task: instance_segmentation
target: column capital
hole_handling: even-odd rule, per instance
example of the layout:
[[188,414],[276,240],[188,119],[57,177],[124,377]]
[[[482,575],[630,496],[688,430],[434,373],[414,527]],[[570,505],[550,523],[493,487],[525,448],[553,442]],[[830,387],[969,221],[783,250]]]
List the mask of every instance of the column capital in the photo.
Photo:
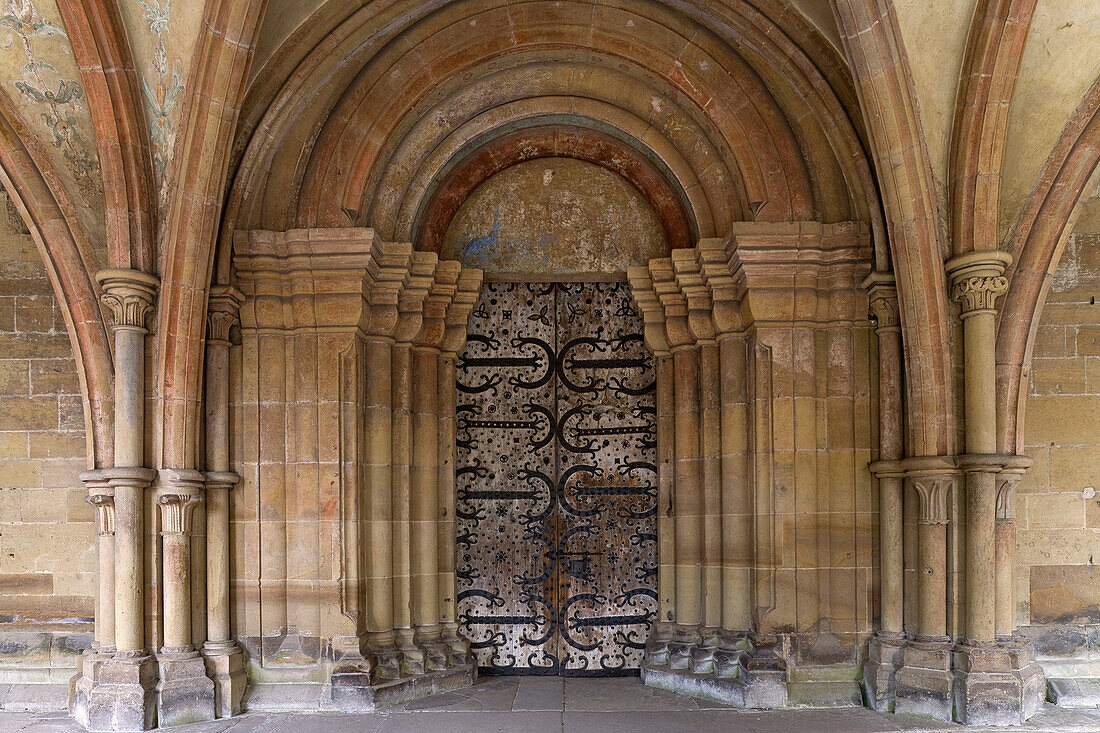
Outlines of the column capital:
[[1008,455],[1002,469],[997,476],[996,515],[997,520],[1011,520],[1015,519],[1014,502],[1015,490],[1026,472],[1033,463],[1031,457],[1020,455]]
[[152,309],[159,283],[158,277],[138,270],[126,269],[103,269],[96,274],[96,279],[103,291],[102,302],[111,310],[115,329],[129,329],[145,331],[145,321]]
[[948,456],[921,456],[904,459],[900,462],[905,471],[906,478],[910,481],[918,497],[918,524],[948,524],[947,500],[958,474],[954,457]]
[[900,331],[900,316],[898,296],[895,280],[893,273],[885,271],[876,271],[871,273],[862,281],[861,286],[868,292],[869,310],[876,324],[875,331],[880,334],[891,331]]
[[481,269],[463,267],[459,274],[456,291],[448,307],[444,321],[446,327],[441,348],[445,356],[454,356],[463,349],[466,341],[469,317],[478,300],[484,273]]
[[202,496],[195,494],[174,494],[160,493],[156,500],[162,511],[162,534],[171,535],[188,534],[191,530],[191,521],[194,507],[202,502]]
[[244,295],[234,287],[227,285],[213,285],[211,289],[208,302],[207,325],[207,340],[228,343],[230,328],[237,319],[239,310],[244,300]]
[[946,272],[951,285],[951,298],[960,302],[963,318],[976,314],[994,312],[996,299],[1008,290],[1008,282],[1003,273],[1012,260],[1011,254],[1000,250],[984,250],[971,252],[954,257],[946,263]]
[[102,536],[114,534],[114,497],[111,495],[100,493],[90,494],[85,500],[96,509],[96,520],[97,534]]

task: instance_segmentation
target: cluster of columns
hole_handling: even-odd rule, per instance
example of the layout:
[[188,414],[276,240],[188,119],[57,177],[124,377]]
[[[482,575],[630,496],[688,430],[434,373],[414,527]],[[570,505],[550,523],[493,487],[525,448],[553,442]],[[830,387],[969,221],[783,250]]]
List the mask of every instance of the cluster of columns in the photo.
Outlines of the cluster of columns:
[[[980,251],[959,256],[946,263],[952,298],[959,302],[964,346],[964,453],[956,456],[902,456],[902,349],[896,290],[889,274],[875,273],[865,281],[879,339],[880,412],[880,459],[871,465],[880,489],[880,624],[870,645],[864,680],[871,706],[973,724],[1015,724],[1032,715],[1042,703],[1045,685],[1040,667],[1031,660],[1027,641],[1016,636],[1015,561],[1015,528],[1012,509],[1013,490],[1031,462],[1025,457],[996,454],[995,370],[996,300],[1008,289],[1004,272],[1011,258],[1001,251]],[[951,599],[949,568],[963,568],[965,593],[962,599]],[[948,623],[952,601],[964,607],[961,625]],[[916,582],[904,582],[906,566],[916,570]],[[951,541],[953,526],[963,545]]]
[[[85,472],[81,477],[96,511],[98,582],[95,612],[95,643],[84,657],[75,681],[71,712],[89,730],[139,730],[229,716],[240,711],[244,680],[240,651],[231,638],[228,619],[228,495],[224,489],[205,513],[212,542],[206,556],[210,568],[193,568],[191,555],[195,509],[204,503],[208,488],[229,489],[237,480],[228,471],[227,434],[228,330],[241,300],[237,294],[216,291],[212,296],[211,338],[208,342],[207,387],[208,444],[213,471],[205,475],[193,469],[153,469],[146,467],[145,382],[146,319],[154,308],[158,278],[136,270],[103,270],[97,276],[104,304],[111,313],[114,342],[114,466]],[[208,617],[204,623],[192,623],[192,574],[206,575]],[[193,630],[207,628],[207,643],[200,654]],[[150,555],[145,542],[148,527],[157,528]]]
[[[252,427],[240,435],[240,459],[257,506],[237,517],[244,534],[255,528],[264,557],[259,566],[259,583],[245,575],[240,578],[238,639],[248,648],[254,685],[251,699],[278,704],[280,670],[307,662],[331,670],[317,707],[358,710],[470,684],[475,670],[455,618],[454,430],[456,357],[465,343],[466,322],[476,302],[483,274],[404,243],[382,243],[370,229],[241,233],[235,245],[235,268],[247,301],[242,311],[242,349],[247,367],[241,371],[244,421]],[[324,520],[321,543],[299,530],[304,515]]]
[[440,262],[435,254],[411,251],[409,245],[379,245],[391,257],[366,297],[369,316],[365,330],[365,460],[366,464],[365,514],[366,643],[377,664],[371,674],[371,684],[450,670],[471,671],[468,643],[458,635],[455,607],[454,543],[455,361],[465,342],[466,322],[480,291],[481,271],[465,269],[453,261]]
[[[836,480],[850,493],[858,478],[848,461],[854,455],[861,411],[854,408],[854,301],[846,294],[865,273],[863,236],[857,226],[759,227],[744,224],[725,239],[710,239],[628,271],[633,293],[645,321],[647,344],[656,356],[658,404],[659,507],[661,622],[647,647],[642,673],[646,683],[749,707],[776,707],[788,701],[786,660],[791,656],[792,638],[801,629],[793,610],[816,593],[807,585],[805,599],[795,599],[794,573],[823,574],[812,561],[808,571],[798,571],[790,551],[797,537],[784,535],[803,521],[799,540],[827,548],[831,528],[819,523],[818,509],[830,503],[831,479],[797,474],[793,466],[799,453],[816,457],[829,444],[835,457]],[[829,380],[796,380],[797,364],[814,363],[818,350],[844,363]],[[795,411],[810,424],[821,424],[825,414],[814,415],[833,394],[835,415],[848,414],[851,424],[835,420],[832,435],[796,426]],[[843,583],[832,591],[838,599],[859,596],[858,589]],[[800,521],[791,500],[797,489],[808,512]],[[804,620],[806,626],[824,623],[831,610],[818,606],[818,616]],[[857,631],[860,619],[844,617],[835,626]],[[853,535],[854,515],[836,519]],[[857,633],[849,633],[854,657]]]

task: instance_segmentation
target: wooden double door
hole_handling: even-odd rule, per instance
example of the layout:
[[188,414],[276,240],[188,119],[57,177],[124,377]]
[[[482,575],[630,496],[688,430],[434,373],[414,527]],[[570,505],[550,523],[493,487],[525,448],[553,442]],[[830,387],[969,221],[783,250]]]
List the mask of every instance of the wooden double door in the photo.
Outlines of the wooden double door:
[[457,364],[457,617],[482,670],[497,673],[583,675],[629,674],[640,667],[645,642],[656,620],[657,506],[655,370],[643,343],[642,324],[625,283],[487,283],[470,321],[467,345]]

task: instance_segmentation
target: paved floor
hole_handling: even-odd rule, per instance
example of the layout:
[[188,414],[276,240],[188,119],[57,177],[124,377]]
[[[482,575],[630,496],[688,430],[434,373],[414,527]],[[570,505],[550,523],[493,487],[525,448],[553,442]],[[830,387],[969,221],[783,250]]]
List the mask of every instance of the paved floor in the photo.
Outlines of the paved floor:
[[[366,715],[330,714],[249,713],[238,718],[175,728],[173,732],[186,733],[656,733],[672,732],[725,733],[822,733],[829,730],[844,733],[884,733],[888,731],[951,731],[958,733],[991,729],[968,728],[909,717],[879,714],[862,708],[820,710],[744,711],[702,702],[643,686],[637,678],[613,679],[568,679],[541,677],[483,677],[473,688]],[[1100,733],[1100,711],[1070,711],[1049,706],[1026,726],[1008,731]],[[78,727],[62,713],[0,712],[0,733],[31,731],[36,733],[79,731]]]

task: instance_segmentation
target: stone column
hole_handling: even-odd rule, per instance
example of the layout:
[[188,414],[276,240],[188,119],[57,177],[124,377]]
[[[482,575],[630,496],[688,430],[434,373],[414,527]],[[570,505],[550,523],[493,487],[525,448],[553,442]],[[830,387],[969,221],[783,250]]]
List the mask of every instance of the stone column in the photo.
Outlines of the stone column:
[[162,470],[157,497],[161,512],[162,581],[163,597],[163,645],[158,654],[159,676],[157,687],[158,726],[167,726],[214,719],[214,683],[206,675],[205,661],[192,644],[191,607],[191,539],[193,509],[203,501],[204,483],[201,472],[187,469]]
[[901,466],[918,501],[918,636],[905,646],[901,666],[896,675],[895,712],[920,715],[946,721],[952,720],[953,688],[951,640],[947,633],[947,583],[946,572],[948,512],[946,504],[956,476],[952,458],[946,456],[911,457],[902,461]]
[[144,584],[144,494],[156,473],[145,467],[144,432],[146,319],[151,311],[159,282],[156,277],[138,270],[100,270],[96,278],[103,291],[103,303],[111,311],[114,340],[115,405],[114,428],[115,467],[97,472],[109,484],[114,500],[114,616],[115,654],[101,669],[96,683],[89,695],[86,719],[78,718],[86,727],[96,730],[142,730],[151,728],[156,718],[155,699],[156,665],[145,644],[143,588]]
[[1024,474],[1031,467],[1032,461],[1028,456],[1007,456],[1004,467],[998,475],[997,487],[995,540],[996,550],[996,637],[1001,642],[1014,642],[1017,627],[1016,568],[1015,490]]
[[439,573],[440,617],[443,624],[443,639],[449,648],[448,667],[472,667],[469,642],[460,635],[455,609],[457,597],[456,556],[456,413],[457,397],[455,372],[457,356],[463,349],[466,341],[468,319],[478,299],[483,277],[482,270],[464,268],[459,275],[456,292],[447,310],[445,318],[445,328],[438,368],[438,499]]
[[229,443],[229,381],[230,331],[244,296],[230,286],[217,285],[212,288],[209,300],[205,357],[205,445],[207,470],[204,475],[206,488],[206,603],[207,639],[202,649],[208,675],[214,682],[214,707],[217,718],[240,714],[246,679],[243,664],[243,655],[232,634],[230,622],[230,492],[239,482],[239,476],[231,470]]
[[115,558],[114,545],[114,499],[109,480],[98,470],[83,472],[80,476],[88,491],[87,502],[94,507],[97,539],[97,588],[95,604],[94,640],[91,647],[80,657],[78,671],[74,678],[71,713],[82,725],[88,726],[89,697],[98,680],[101,667],[115,654],[114,569]]
[[967,724],[994,725],[1019,724],[1038,708],[1042,695],[1034,691],[1037,666],[1030,663],[1026,651],[1022,657],[1003,645],[996,644],[997,616],[997,474],[1005,467],[1007,457],[996,454],[996,300],[1009,289],[1003,274],[1012,257],[996,249],[958,255],[945,266],[952,285],[951,296],[960,303],[960,317],[963,323],[965,388],[964,407],[966,452],[958,461],[966,476],[966,640],[956,650],[956,719]]
[[870,643],[863,676],[869,706],[877,710],[893,710],[897,668],[901,663],[904,643],[903,542],[904,520],[902,487],[904,476],[900,463],[903,454],[902,343],[896,286],[892,273],[875,272],[862,283],[869,293],[869,306],[875,320],[875,330],[878,340],[879,400],[879,459],[870,465],[879,485],[880,585],[880,610],[879,627]]
[[439,519],[439,356],[445,330],[446,309],[455,292],[459,268],[458,262],[450,262],[437,268],[431,290],[424,302],[420,331],[416,338],[411,360],[411,433],[412,441],[410,470],[411,608],[417,646],[425,652],[425,672],[447,669],[449,648],[443,643],[438,578],[439,538],[437,523]]
[[392,421],[391,453],[392,471],[393,617],[397,647],[400,653],[402,675],[420,675],[426,672],[426,651],[416,643],[413,625],[412,592],[412,566],[411,503],[412,499],[411,468],[413,464],[412,409],[412,357],[413,343],[422,328],[424,303],[433,282],[438,259],[433,253],[414,252],[408,284],[400,295],[394,345],[391,356]]

